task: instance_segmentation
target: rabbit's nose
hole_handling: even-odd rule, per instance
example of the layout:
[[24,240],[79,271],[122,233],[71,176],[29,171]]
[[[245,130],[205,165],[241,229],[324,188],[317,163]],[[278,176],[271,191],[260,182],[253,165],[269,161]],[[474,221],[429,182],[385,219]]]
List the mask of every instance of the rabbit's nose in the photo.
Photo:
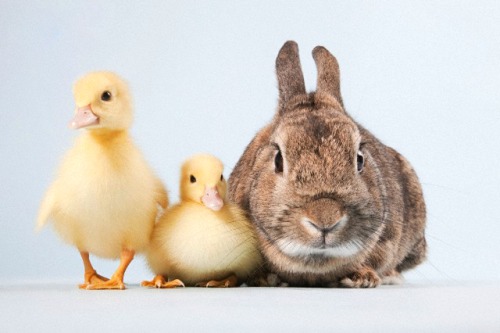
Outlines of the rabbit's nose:
[[307,204],[305,214],[306,215],[302,221],[303,225],[310,230],[316,232],[320,231],[323,235],[331,232],[347,222],[347,216],[343,208],[336,201],[329,199],[319,199]]

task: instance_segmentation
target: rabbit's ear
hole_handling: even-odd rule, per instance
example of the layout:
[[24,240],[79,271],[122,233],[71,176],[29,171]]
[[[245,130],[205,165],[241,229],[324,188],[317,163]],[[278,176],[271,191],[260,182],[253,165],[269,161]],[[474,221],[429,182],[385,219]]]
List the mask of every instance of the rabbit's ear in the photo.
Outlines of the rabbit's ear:
[[336,98],[343,108],[343,103],[340,90],[340,72],[338,63],[335,57],[325,48],[321,46],[318,46],[313,49],[312,53],[316,64],[318,73],[317,84],[316,92],[326,93],[331,95]]
[[306,93],[304,80],[300,62],[297,43],[293,41],[287,41],[280,50],[276,60],[276,71],[278,80],[279,92],[279,107],[280,113],[283,112],[286,103],[292,98],[297,95]]

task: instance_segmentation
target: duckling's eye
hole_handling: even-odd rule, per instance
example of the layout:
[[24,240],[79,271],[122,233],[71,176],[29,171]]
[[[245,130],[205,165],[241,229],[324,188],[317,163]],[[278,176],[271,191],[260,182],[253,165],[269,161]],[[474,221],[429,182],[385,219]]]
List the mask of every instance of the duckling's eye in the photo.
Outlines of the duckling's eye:
[[196,178],[192,175],[190,175],[190,181],[191,183],[195,183],[196,182]]
[[274,161],[275,167],[275,172],[278,173],[282,173],[283,171],[283,159],[282,154],[280,149],[278,147],[278,152],[276,153]]
[[104,91],[101,96],[101,100],[104,101],[110,101],[112,97],[112,96],[111,92],[107,91]]
[[357,169],[358,173],[362,171],[364,166],[364,157],[363,153],[359,150],[358,149],[357,156]]
[[223,181],[224,179],[223,175],[221,173],[220,181]]

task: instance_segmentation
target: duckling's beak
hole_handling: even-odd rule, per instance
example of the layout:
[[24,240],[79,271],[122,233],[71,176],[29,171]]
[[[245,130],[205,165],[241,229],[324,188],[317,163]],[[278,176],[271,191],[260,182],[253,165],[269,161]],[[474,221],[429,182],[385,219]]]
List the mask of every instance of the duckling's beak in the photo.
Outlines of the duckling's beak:
[[71,121],[69,126],[74,129],[78,129],[89,126],[98,124],[99,122],[99,117],[93,113],[90,105],[88,105],[83,107],[77,108],[74,118]]
[[223,206],[224,204],[223,200],[219,194],[219,193],[216,186],[211,187],[207,186],[206,185],[205,190],[205,191],[201,199],[202,203],[208,208],[215,211],[219,211]]

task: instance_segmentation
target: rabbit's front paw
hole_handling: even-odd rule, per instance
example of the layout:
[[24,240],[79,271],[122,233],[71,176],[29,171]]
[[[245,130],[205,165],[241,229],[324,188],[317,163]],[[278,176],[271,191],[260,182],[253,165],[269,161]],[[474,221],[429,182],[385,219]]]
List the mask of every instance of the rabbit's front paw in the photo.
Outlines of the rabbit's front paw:
[[381,280],[377,273],[373,270],[369,268],[363,268],[358,271],[350,274],[341,280],[340,283],[341,287],[352,288],[372,288],[376,287],[381,284]]

